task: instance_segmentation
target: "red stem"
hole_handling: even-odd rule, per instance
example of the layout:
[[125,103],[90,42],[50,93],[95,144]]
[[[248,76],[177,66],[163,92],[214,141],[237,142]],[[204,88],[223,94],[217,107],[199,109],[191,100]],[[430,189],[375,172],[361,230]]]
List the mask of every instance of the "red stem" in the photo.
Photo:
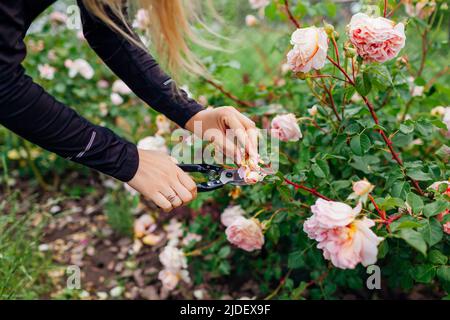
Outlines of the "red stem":
[[301,189],[306,191],[316,196],[328,201],[332,201],[331,199],[323,195],[314,189],[306,187],[306,186],[298,184],[286,178],[284,178],[284,181],[290,185],[294,186],[295,189]]
[[288,0],[284,0],[285,9],[290,20],[296,27],[296,28],[300,28],[301,27],[300,24],[293,15],[291,11],[289,6],[289,2]]
[[369,198],[374,206],[376,211],[377,211],[383,221],[385,221],[387,220],[386,216],[386,212],[380,209],[375,201],[375,200],[372,195],[369,194]]
[[383,15],[386,19],[387,14],[388,0],[384,0],[384,10]]
[[337,60],[337,64],[340,65],[339,49],[338,48],[334,35],[332,35],[331,38],[334,48],[335,52],[336,60]]
[[252,103],[247,101],[244,101],[235,96],[226,90],[220,85],[211,80],[207,79],[205,79],[207,83],[211,84],[211,85],[217,89],[226,96],[232,100],[243,106],[248,107],[252,107],[256,106]]

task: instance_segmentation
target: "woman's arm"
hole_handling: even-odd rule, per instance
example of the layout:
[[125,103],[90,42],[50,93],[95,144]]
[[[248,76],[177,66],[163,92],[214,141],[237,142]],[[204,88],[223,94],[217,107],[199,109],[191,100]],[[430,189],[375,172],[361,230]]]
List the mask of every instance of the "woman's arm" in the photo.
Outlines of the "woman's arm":
[[[83,3],[82,0],[78,0],[81,13],[84,34],[89,44],[115,74],[125,82],[136,95],[153,108],[162,113],[182,127],[184,127],[187,121],[204,108],[194,100],[188,98],[187,94],[181,90],[174,90],[172,80],[168,75],[164,73],[155,60],[150,54],[138,46],[129,41],[88,12]],[[137,35],[132,34],[132,36],[138,39]]]
[[0,123],[24,138],[40,146],[61,156],[90,167],[123,181],[128,181],[132,179],[137,171],[139,158],[136,146],[120,138],[108,129],[94,125],[54,98],[27,76],[21,64],[26,55],[26,47],[23,40],[24,30],[27,25],[21,2],[15,4],[0,2]]

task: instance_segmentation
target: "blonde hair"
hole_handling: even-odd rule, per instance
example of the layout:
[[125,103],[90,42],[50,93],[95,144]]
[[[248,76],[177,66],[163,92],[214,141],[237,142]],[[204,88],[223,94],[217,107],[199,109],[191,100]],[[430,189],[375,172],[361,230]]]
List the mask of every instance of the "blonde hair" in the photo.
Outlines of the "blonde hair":
[[[130,0],[128,2],[130,9],[145,9],[148,16],[148,23],[145,24],[146,30],[159,57],[163,61],[173,76],[177,77],[183,72],[187,72],[199,75],[205,75],[206,71],[202,63],[193,53],[190,48],[190,43],[199,44],[203,46],[214,48],[205,41],[196,36],[190,25],[195,21],[199,22],[200,3],[194,0]],[[124,36],[130,41],[143,47],[141,42],[134,38],[123,9],[124,0],[83,0],[84,4],[90,12],[105,23],[111,28]]]

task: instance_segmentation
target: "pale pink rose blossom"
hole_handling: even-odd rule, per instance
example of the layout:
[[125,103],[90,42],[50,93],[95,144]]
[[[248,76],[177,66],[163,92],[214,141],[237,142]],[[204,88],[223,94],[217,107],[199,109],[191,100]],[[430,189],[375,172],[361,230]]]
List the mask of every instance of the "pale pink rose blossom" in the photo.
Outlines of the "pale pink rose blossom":
[[132,93],[131,89],[121,80],[115,80],[112,86],[112,91],[121,95],[128,95]]
[[282,115],[277,116],[272,120],[271,125],[271,132],[272,136],[282,141],[299,141],[302,137],[302,133],[299,126],[296,118],[294,114],[288,114]]
[[220,219],[222,224],[227,227],[231,225],[236,219],[245,215],[245,212],[240,205],[235,205],[237,206],[231,206],[226,208],[221,215]]
[[444,116],[443,117],[443,121],[447,126],[447,137],[450,137],[450,107],[446,107],[445,110]]
[[99,80],[97,83],[97,87],[101,89],[105,89],[109,87],[109,82],[105,80],[101,79],[103,80]]
[[[444,212],[440,213],[437,217],[438,221],[442,222],[445,216],[449,214],[450,214],[450,210],[446,209]],[[442,226],[443,230],[445,233],[450,235],[450,221],[448,222],[447,222]]]
[[151,151],[157,151],[165,153],[169,152],[167,145],[166,147],[166,142],[164,138],[160,136],[156,135],[157,136],[150,136],[142,139],[138,142],[137,146],[139,149]]
[[65,67],[69,69],[69,77],[72,78],[79,74],[83,77],[88,80],[92,79],[94,75],[94,70],[91,66],[87,61],[83,59],[79,59],[73,60],[67,59],[65,62]]
[[256,26],[259,22],[259,20],[253,15],[247,15],[245,18],[245,22],[248,27],[252,27]]
[[166,134],[171,132],[171,128],[170,130],[171,125],[170,120],[169,122],[168,118],[163,115],[157,115],[156,118],[156,123],[158,130],[156,134],[157,135],[161,135]]
[[311,206],[312,216],[306,220],[303,227],[305,231],[311,239],[314,239],[320,242],[324,240],[329,229],[347,226],[355,219],[362,209],[361,202],[354,209],[345,203],[328,201],[321,199],[317,199],[315,205]]
[[149,27],[150,19],[148,11],[145,9],[139,9],[136,14],[135,19],[133,22],[133,27],[144,31]]
[[179,270],[187,268],[187,261],[186,257],[183,252],[179,249],[173,246],[166,246],[163,250],[159,255],[159,259],[161,263],[166,269],[171,270]]
[[308,108],[308,112],[311,117],[315,117],[318,113],[318,109],[317,105],[312,106],[314,107]]
[[42,79],[49,80],[53,80],[55,75],[56,69],[48,64],[43,64],[45,65],[38,65],[38,70]]
[[357,50],[359,56],[361,56],[364,60],[383,63],[396,57],[400,51],[405,45],[406,36],[404,30],[404,25],[401,23],[396,24],[392,21],[382,17],[373,18],[362,13],[358,13],[353,16],[347,28],[347,33],[351,42]]
[[53,11],[49,16],[50,21],[54,23],[58,23],[62,24],[66,23],[67,19],[68,19],[67,15],[63,13],[58,11]]
[[447,185],[447,189],[442,193],[450,197],[450,182],[448,181],[437,181],[439,182],[434,182],[433,184],[429,186],[429,189],[436,190],[434,191],[439,191],[441,185]]
[[355,194],[359,196],[363,196],[367,195],[371,192],[373,191],[374,187],[370,182],[365,179],[363,180],[358,181],[354,183],[353,184],[353,190]]
[[123,100],[122,96],[117,93],[111,93],[110,97],[111,101],[112,104],[115,105],[120,105],[124,103],[124,98]]
[[227,238],[229,242],[246,251],[250,252],[261,249],[264,243],[264,236],[262,232],[262,228],[259,222],[255,219],[247,219],[243,217],[239,217],[234,220],[232,224],[227,227],[226,232]]
[[311,27],[298,29],[292,34],[291,43],[294,47],[287,55],[287,61],[293,72],[301,72],[305,73],[308,72],[312,69],[318,70],[324,67],[326,62],[328,47],[328,37],[323,28],[314,27]]
[[249,0],[250,5],[252,8],[253,9],[260,9],[265,7],[270,4],[270,0]]
[[378,245],[384,239],[377,236],[370,228],[374,226],[375,222],[367,218],[364,218],[360,220],[356,220],[348,226],[331,229],[329,230],[325,239],[319,243],[317,247],[323,250],[324,259],[331,260],[332,264],[341,269],[354,269],[360,263],[364,266],[375,264],[378,252]]

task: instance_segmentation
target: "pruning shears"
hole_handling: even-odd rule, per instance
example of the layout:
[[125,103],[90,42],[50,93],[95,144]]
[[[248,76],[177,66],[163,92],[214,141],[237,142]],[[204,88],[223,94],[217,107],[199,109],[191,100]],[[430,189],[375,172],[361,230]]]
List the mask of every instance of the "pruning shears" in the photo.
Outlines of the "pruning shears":
[[234,185],[238,186],[247,185],[243,178],[241,178],[238,172],[238,169],[227,169],[222,166],[218,165],[200,164],[177,164],[184,172],[193,173],[201,173],[207,175],[208,181],[197,184],[197,188],[198,192],[207,192],[222,188],[223,187],[228,184]]

